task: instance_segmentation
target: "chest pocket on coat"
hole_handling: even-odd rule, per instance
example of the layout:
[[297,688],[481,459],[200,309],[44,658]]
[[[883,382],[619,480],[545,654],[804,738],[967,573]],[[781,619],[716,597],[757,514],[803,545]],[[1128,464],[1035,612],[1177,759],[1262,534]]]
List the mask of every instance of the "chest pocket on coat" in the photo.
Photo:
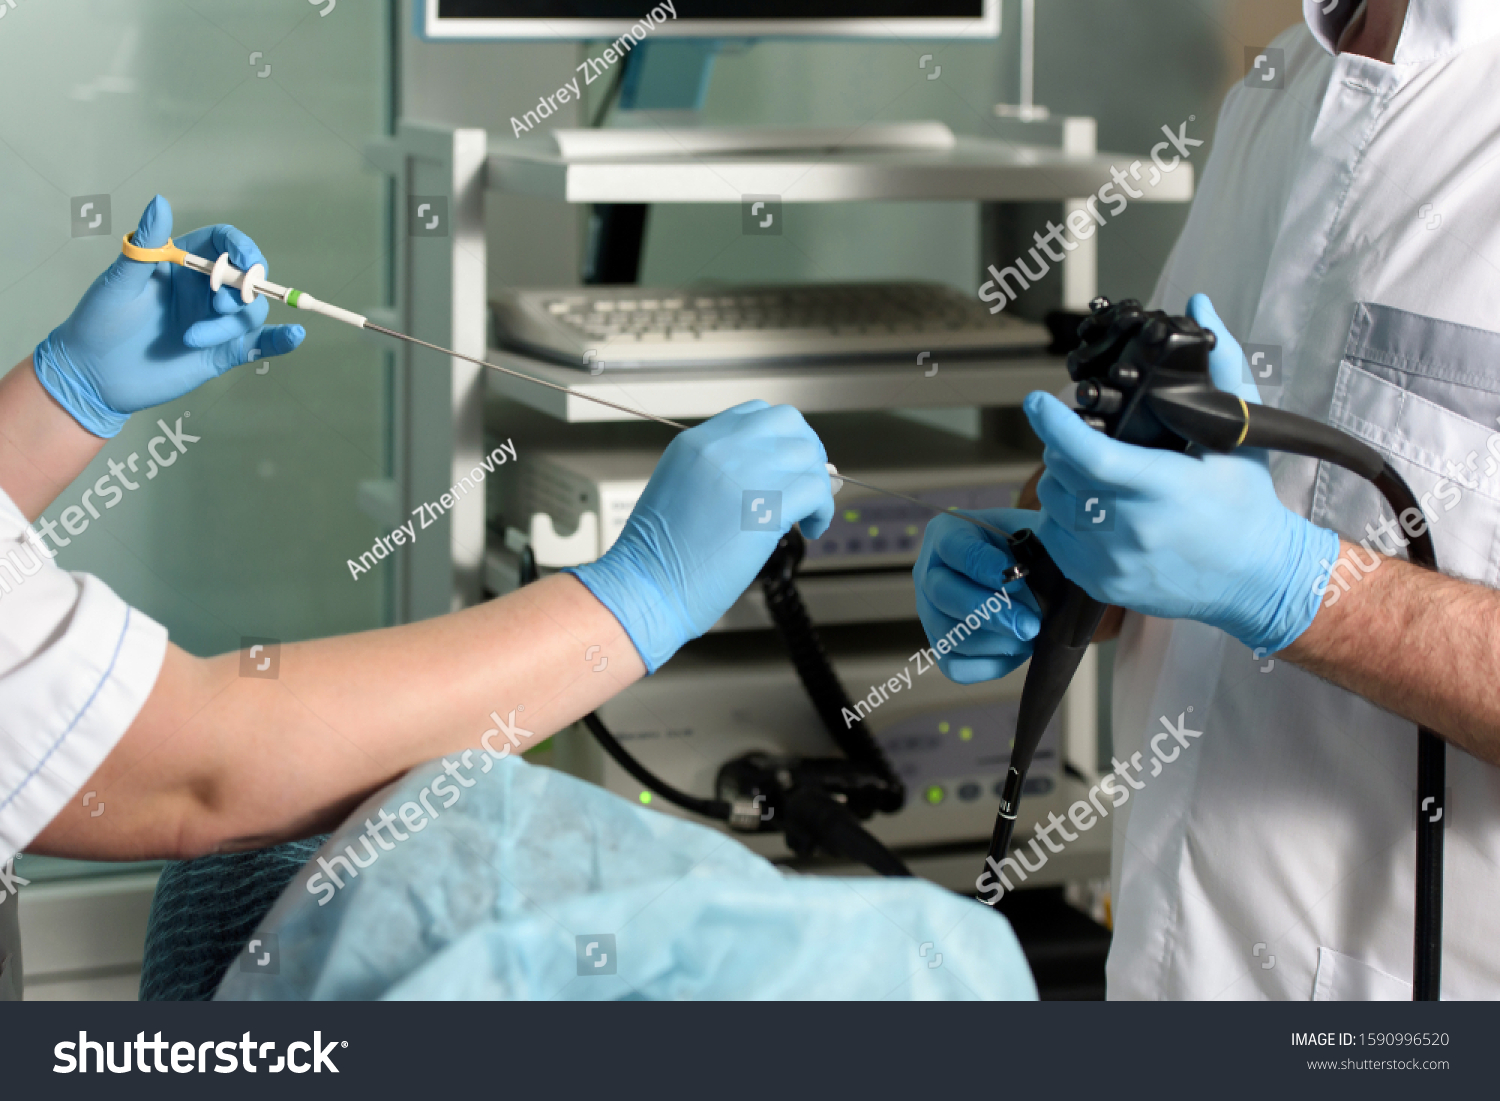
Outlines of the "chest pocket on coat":
[[[1380,451],[1407,482],[1428,516],[1440,569],[1493,586],[1500,582],[1497,540],[1500,536],[1500,334],[1371,304],[1360,303],[1356,308],[1330,406],[1328,421]],[[1367,524],[1380,533],[1380,518],[1391,511],[1372,486],[1350,473],[1325,462],[1319,464],[1310,519],[1377,550],[1395,546],[1389,536],[1371,539]]]

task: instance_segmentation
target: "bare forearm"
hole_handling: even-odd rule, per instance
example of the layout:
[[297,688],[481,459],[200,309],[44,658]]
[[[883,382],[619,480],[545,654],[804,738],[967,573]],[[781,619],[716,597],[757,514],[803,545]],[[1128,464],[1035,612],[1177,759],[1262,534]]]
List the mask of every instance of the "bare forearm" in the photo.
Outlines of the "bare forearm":
[[[108,809],[97,819],[77,804],[53,821],[31,849],[57,855],[117,859],[185,856],[250,847],[317,832],[335,825],[363,796],[422,761],[471,751],[476,765],[483,753],[480,739],[497,725],[490,712],[531,734],[510,752],[520,752],[576,720],[645,674],[640,657],[614,617],[575,578],[560,576],[455,615],[396,628],[281,647],[277,679],[241,676],[239,653],[199,660],[173,649],[145,709],[90,783]],[[494,752],[509,744],[503,734],[488,741]]]
[[[1447,740],[1492,763],[1500,764],[1500,609],[1500,592],[1382,556],[1374,569],[1345,587],[1335,580],[1309,628],[1284,653],[1285,658],[1404,717],[1432,728]],[[1353,545],[1343,540],[1340,557],[1347,557]],[[1346,567],[1338,575],[1348,578]]]
[[60,492],[78,476],[99,451],[106,441],[88,432],[49,395],[37,379],[30,356],[0,379],[0,485],[30,521],[38,517]]

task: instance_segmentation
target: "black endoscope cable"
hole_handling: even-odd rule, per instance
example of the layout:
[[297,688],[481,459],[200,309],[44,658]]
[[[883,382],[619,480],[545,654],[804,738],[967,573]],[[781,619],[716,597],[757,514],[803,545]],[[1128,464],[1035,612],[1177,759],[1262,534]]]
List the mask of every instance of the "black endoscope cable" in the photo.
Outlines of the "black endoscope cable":
[[[795,572],[805,550],[800,534],[794,530],[781,540],[761,576],[768,610],[787,647],[789,657],[818,713],[849,759],[873,771],[880,781],[874,797],[875,808],[890,813],[899,810],[904,800],[904,787],[879,746],[862,723],[840,738],[828,714],[840,715],[849,702],[795,585]],[[873,836],[843,804],[826,793],[802,787],[783,793],[784,826],[789,836],[799,833],[829,852],[864,864],[881,876],[909,878],[912,874],[899,857]],[[595,711],[581,720],[598,743],[623,770],[649,791],[688,812],[714,820],[736,824],[736,807],[725,799],[697,797],[677,789],[647,768],[615,737]],[[537,580],[539,573],[530,545],[519,554],[518,585],[523,586]]]
[[583,722],[592,735],[619,766],[650,791],[685,810],[714,820],[729,821],[732,805],[725,800],[700,798],[680,791],[650,771],[630,754],[608,729],[595,712],[583,716]]
[[[1399,519],[1409,512],[1424,515],[1410,487],[1378,452],[1339,430],[1283,410],[1251,404],[1225,392],[1176,394],[1169,389],[1154,392],[1149,399],[1153,411],[1169,428],[1203,446],[1220,452],[1245,447],[1282,451],[1335,463],[1374,485]],[[1445,827],[1446,744],[1435,731],[1419,723],[1416,862],[1417,866],[1414,936],[1413,1000],[1439,1000],[1441,981],[1444,831]],[[1435,571],[1439,568],[1429,526],[1414,534],[1414,524],[1401,523],[1409,538],[1408,555],[1412,564]]]
[[796,572],[805,553],[805,540],[795,528],[783,537],[760,577],[767,611],[782,640],[790,660],[825,728],[847,758],[872,770],[883,784],[875,806],[882,813],[896,813],[904,803],[905,787],[843,687],[802,599],[796,581]]
[[[731,806],[727,801],[716,799],[705,799],[680,791],[648,770],[630,754],[608,729],[595,712],[589,712],[582,721],[601,747],[630,775],[649,790],[685,810],[714,820],[727,821],[730,816]],[[518,570],[518,587],[523,587],[537,580],[539,573],[532,548],[528,545],[520,552]]]

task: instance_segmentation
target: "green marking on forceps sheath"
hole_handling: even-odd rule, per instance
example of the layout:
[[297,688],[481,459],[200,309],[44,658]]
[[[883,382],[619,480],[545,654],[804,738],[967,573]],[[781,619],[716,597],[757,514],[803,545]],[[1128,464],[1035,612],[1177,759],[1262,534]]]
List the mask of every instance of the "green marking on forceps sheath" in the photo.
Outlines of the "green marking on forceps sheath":
[[291,307],[296,307],[301,294],[299,290],[293,288],[288,290],[286,298],[286,304]]

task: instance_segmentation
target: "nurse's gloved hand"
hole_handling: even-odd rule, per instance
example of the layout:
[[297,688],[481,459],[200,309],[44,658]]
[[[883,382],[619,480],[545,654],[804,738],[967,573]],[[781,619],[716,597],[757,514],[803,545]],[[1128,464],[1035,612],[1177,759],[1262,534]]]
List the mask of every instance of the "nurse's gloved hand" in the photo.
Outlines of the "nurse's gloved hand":
[[[1024,403],[1029,421],[1045,445],[1046,472],[1036,490],[1046,518],[1036,533],[1062,572],[1096,599],[1153,616],[1194,619],[1222,629],[1248,647],[1274,652],[1285,648],[1310,626],[1319,605],[1322,585],[1339,552],[1339,537],[1286,508],[1276,495],[1264,452],[1195,455],[1142,448],[1107,438],[1050,395],[1033,392]],[[1216,334],[1219,342],[1210,363],[1216,385],[1255,401],[1254,387],[1244,381],[1244,354],[1203,295],[1189,302],[1189,315]]]
[[[165,261],[152,263],[130,260],[122,254],[92,283],[72,314],[34,350],[35,372],[42,385],[85,429],[102,438],[114,437],[132,412],[172,401],[226,371],[257,358],[280,355],[296,349],[306,334],[300,325],[264,326],[269,306],[262,296],[245,305],[235,289],[226,286],[213,293],[207,276]],[[250,237],[226,224],[194,230],[174,242],[186,251],[212,260],[227,251],[231,263],[242,271],[266,262]],[[172,233],[172,211],[166,200],[158,195],[147,205],[133,239],[141,247],[164,247]]]
[[684,643],[706,632],[751,584],[784,534],[797,522],[810,540],[826,532],[835,508],[823,445],[796,409],[756,400],[739,405],[677,436],[668,447],[616,542],[597,561],[570,570],[620,621],[651,673],[668,660]]
[[[953,516],[940,515],[928,523],[914,573],[918,614],[931,646],[938,651],[938,667],[955,683],[970,684],[1004,677],[1029,659],[1040,624],[1036,603],[1023,581],[1013,581],[1002,588],[1003,572],[1015,563],[1000,537]],[[1009,533],[1039,526],[1042,513],[1017,509],[976,510],[971,514]]]

